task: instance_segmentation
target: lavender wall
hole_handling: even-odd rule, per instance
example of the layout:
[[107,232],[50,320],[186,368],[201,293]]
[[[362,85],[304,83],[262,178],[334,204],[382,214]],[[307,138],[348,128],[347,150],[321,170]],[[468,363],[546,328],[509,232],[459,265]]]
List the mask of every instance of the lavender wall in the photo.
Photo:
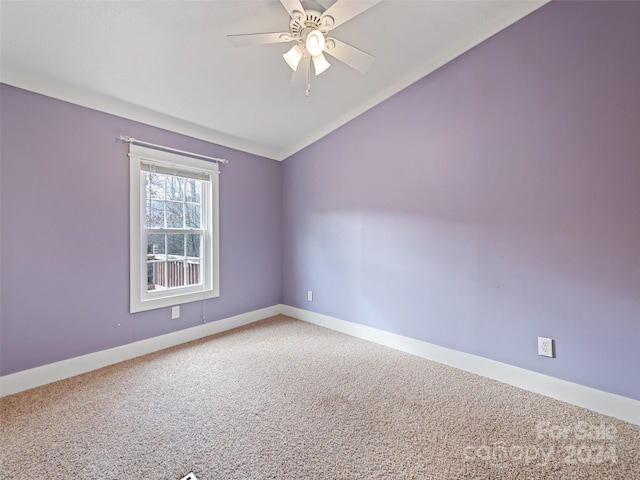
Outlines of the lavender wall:
[[171,320],[168,308],[129,315],[129,220],[128,145],[115,140],[118,135],[125,134],[151,142],[229,159],[230,164],[222,167],[220,190],[221,297],[207,301],[206,312],[210,321],[280,303],[281,241],[281,165],[277,162],[215,145],[7,86],[1,87],[1,262],[1,371],[3,375],[151,337],[199,324],[202,302],[182,305],[180,320]]
[[[553,2],[284,162],[283,179],[283,299],[284,303],[467,352],[640,400],[640,132],[640,2]],[[556,339],[557,359],[537,356],[537,335]],[[306,302],[306,290],[314,290],[314,302]]]

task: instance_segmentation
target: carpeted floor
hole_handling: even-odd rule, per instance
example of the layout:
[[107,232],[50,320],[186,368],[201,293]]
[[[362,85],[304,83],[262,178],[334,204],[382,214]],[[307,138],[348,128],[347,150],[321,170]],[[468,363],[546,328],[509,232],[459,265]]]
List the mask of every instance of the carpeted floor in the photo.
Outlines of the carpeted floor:
[[6,479],[179,479],[193,471],[199,479],[475,479],[640,479],[640,427],[410,355],[279,315],[255,324],[1,399],[2,425],[0,478]]

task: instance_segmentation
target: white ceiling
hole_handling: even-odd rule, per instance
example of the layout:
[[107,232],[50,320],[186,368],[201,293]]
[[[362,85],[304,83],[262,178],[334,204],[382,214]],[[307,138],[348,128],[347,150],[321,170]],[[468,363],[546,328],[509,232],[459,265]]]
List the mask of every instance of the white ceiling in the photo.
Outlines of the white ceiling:
[[[1,32],[1,82],[278,160],[284,159],[543,5],[549,0],[532,1],[512,0],[386,0],[333,30],[331,35],[377,57],[370,71],[362,75],[329,56],[332,67],[320,76],[313,77],[311,96],[305,97],[304,88],[292,89],[289,85],[291,71],[281,56],[292,45],[285,43],[251,47],[233,47],[226,38],[227,34],[288,31],[289,16],[279,1],[176,1],[0,1]],[[320,0],[326,8],[336,0]]]

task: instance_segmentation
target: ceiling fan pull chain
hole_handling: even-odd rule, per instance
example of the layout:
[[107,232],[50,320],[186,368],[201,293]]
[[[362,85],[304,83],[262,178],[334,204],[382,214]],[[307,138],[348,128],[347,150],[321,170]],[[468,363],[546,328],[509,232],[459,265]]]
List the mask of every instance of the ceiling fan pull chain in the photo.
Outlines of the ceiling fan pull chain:
[[307,64],[306,73],[306,89],[305,94],[307,98],[310,94],[311,89],[310,80],[310,72],[311,66],[310,68],[310,63]]

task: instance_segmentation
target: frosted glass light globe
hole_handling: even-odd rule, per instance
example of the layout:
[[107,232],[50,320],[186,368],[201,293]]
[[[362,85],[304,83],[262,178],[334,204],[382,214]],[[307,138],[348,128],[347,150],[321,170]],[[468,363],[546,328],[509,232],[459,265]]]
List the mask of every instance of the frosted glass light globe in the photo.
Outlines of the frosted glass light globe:
[[319,30],[314,30],[309,33],[306,39],[306,48],[308,52],[311,56],[315,56],[320,54],[323,52],[325,45],[325,41],[324,36]]

